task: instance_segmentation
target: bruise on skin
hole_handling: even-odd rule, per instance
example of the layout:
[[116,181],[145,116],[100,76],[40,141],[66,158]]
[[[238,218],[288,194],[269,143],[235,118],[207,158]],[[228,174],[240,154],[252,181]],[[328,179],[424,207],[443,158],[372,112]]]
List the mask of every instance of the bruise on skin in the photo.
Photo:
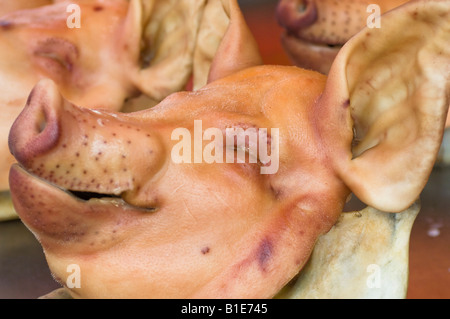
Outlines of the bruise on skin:
[[343,103],[343,107],[346,108],[348,108],[350,105],[350,100],[348,99]]
[[258,248],[257,252],[257,256],[258,264],[261,270],[261,271],[265,272],[267,270],[266,268],[273,254],[273,246],[272,242],[269,238],[265,237],[261,242]]
[[13,23],[7,20],[0,20],[0,27],[1,29],[6,31],[12,29],[14,25],[13,24]]
[[[269,264],[274,254],[274,246],[272,240],[265,236],[261,241],[256,247],[256,249],[251,251],[251,253],[245,258],[239,262],[234,266],[233,272],[236,276],[245,268],[252,268],[256,261],[256,263],[259,269],[262,273],[266,273],[268,269]],[[227,288],[224,285],[223,289]]]

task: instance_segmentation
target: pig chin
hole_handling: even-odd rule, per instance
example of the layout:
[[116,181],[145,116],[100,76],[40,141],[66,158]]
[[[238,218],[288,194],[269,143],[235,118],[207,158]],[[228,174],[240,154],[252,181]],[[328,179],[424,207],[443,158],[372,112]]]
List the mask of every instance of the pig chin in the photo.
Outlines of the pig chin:
[[137,216],[148,213],[154,209],[134,207],[128,204],[120,198],[107,195],[84,199],[75,195],[69,191],[36,176],[28,172],[18,164],[11,166],[9,178],[12,200],[18,214],[23,222],[35,235],[46,250],[65,254],[65,250],[69,245],[71,253],[89,253],[110,247],[123,240],[126,230],[125,225],[135,222]]

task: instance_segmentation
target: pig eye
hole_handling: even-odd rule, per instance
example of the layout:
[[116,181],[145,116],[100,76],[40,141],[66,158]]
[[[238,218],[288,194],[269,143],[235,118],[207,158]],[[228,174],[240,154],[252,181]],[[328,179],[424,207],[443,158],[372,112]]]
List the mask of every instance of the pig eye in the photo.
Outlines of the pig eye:
[[258,129],[254,128],[246,128],[245,130],[241,127],[236,127],[232,128],[228,128],[226,131],[226,138],[225,142],[227,152],[233,152],[234,158],[236,163],[261,164],[258,154],[259,137],[258,133]]
[[57,74],[63,72],[70,72],[73,70],[74,64],[78,56],[78,49],[73,43],[61,38],[50,38],[43,41],[39,42],[33,51],[33,55],[35,58],[37,63],[47,72],[51,74]]

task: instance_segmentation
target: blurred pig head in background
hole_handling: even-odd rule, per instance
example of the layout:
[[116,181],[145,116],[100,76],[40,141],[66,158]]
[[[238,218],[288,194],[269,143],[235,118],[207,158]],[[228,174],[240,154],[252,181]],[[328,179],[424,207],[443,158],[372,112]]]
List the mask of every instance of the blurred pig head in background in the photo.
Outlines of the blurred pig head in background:
[[[295,65],[327,74],[338,52],[347,41],[367,25],[368,21],[375,22],[370,17],[375,13],[383,13],[407,2],[407,0],[380,0],[376,1],[366,0],[347,0],[343,1],[331,0],[279,0],[276,13],[279,23],[286,31],[282,36],[282,42],[287,53]],[[379,11],[373,11],[375,7]]]
[[[196,91],[174,93],[153,108],[127,114],[79,107],[63,98],[52,80],[41,81],[33,90],[23,111],[13,125],[9,138],[11,152],[19,162],[10,169],[10,183],[13,202],[22,220],[39,239],[54,277],[64,286],[67,282],[69,265],[78,264],[82,279],[80,287],[66,287],[73,297],[92,298],[267,298],[275,296],[305,265],[318,238],[329,231],[338,221],[347,198],[352,192],[365,203],[381,211],[402,212],[416,201],[428,179],[438,152],[449,104],[450,38],[450,1],[411,2],[399,11],[385,14],[382,29],[365,29],[346,43],[335,60],[328,76],[291,66],[263,66],[254,41],[235,1],[224,1],[224,8],[230,17],[230,23],[210,69],[208,84]],[[173,156],[179,129],[187,141],[194,140],[193,155],[204,154],[213,145],[227,154],[244,150],[257,161],[175,161]],[[256,144],[273,150],[280,167],[271,174],[260,174],[266,164],[253,150],[251,141],[233,138],[232,146],[223,142],[230,129],[251,129],[257,132],[279,130]],[[195,143],[197,134],[204,135],[199,147]],[[195,121],[202,121],[202,130],[196,132]],[[418,27],[413,30],[408,27],[412,22]],[[191,145],[185,151],[191,154]]]
[[[197,37],[202,24],[203,34],[209,30],[217,31],[213,37],[204,34],[201,40],[208,43],[212,49],[216,48],[228,22],[225,13],[217,12],[220,28],[215,28],[215,23],[202,23],[202,13],[207,8],[221,6],[220,1],[193,0],[123,0],[105,1],[80,0],[76,1],[5,1],[4,12],[0,19],[0,150],[3,155],[0,161],[0,192],[7,193],[8,187],[7,175],[14,158],[8,153],[7,138],[11,125],[26,104],[29,93],[39,80],[46,78],[53,80],[64,98],[78,105],[124,112],[152,106],[171,93],[185,88],[193,72],[195,52],[197,68],[205,70],[209,68],[213,52],[196,53]],[[195,73],[195,85],[206,84],[206,75],[204,71]],[[139,105],[133,101],[145,96],[144,102]],[[5,215],[0,206],[0,219]]]

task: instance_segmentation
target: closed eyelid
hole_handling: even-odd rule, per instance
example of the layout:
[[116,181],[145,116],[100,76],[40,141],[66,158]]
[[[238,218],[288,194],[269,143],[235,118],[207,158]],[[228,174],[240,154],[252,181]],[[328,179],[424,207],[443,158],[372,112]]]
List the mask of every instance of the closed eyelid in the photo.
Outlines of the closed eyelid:
[[[238,125],[227,127],[223,130],[224,136],[230,138],[234,137],[234,145],[238,147],[242,147],[248,149],[252,147],[252,143],[257,143],[253,147],[259,147],[260,142],[262,141],[266,144],[268,149],[271,150],[271,143],[272,139],[271,137],[270,128],[261,128],[255,125],[249,124],[251,125]],[[240,141],[241,144],[238,144]]]

